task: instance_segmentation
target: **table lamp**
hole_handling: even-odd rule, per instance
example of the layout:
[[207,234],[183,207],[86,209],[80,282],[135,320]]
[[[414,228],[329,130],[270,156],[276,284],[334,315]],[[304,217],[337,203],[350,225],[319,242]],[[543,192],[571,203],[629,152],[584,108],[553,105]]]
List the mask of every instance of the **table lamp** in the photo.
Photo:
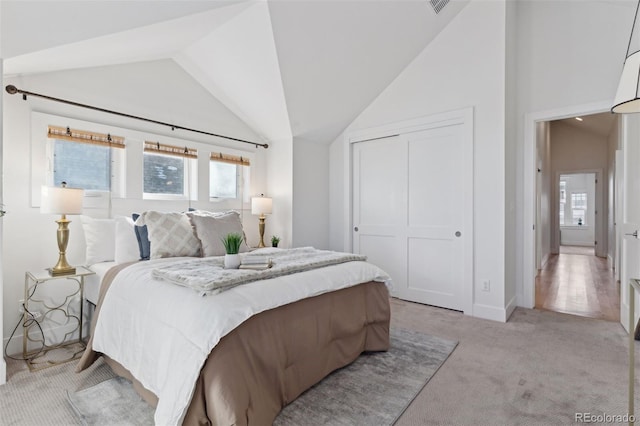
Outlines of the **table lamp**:
[[272,199],[261,194],[259,197],[252,197],[251,202],[253,215],[259,215],[259,225],[260,241],[258,247],[265,247],[264,240],[264,235],[266,214],[272,214]]
[[82,213],[82,205],[84,193],[84,189],[67,188],[64,181],[61,187],[51,187],[43,186],[41,192],[41,203],[40,212],[44,214],[60,214],[61,218],[55,222],[58,224],[57,235],[57,240],[59,252],[59,258],[57,264],[49,270],[52,276],[75,274],[76,268],[68,264],[66,257],[66,250],[69,239],[69,233],[68,224],[72,221],[66,220],[66,215],[76,215]]

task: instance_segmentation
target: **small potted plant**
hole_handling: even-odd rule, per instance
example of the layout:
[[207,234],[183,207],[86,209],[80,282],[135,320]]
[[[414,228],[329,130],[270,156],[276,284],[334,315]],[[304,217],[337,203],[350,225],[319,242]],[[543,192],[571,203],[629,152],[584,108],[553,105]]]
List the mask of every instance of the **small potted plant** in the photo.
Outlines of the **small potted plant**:
[[280,239],[279,237],[274,235],[271,239],[272,247],[278,247],[279,241],[280,243]]
[[237,269],[240,264],[240,259],[239,252],[241,244],[243,240],[242,234],[234,233],[230,233],[225,237],[221,239],[225,248],[226,256],[225,254],[224,265],[225,269]]

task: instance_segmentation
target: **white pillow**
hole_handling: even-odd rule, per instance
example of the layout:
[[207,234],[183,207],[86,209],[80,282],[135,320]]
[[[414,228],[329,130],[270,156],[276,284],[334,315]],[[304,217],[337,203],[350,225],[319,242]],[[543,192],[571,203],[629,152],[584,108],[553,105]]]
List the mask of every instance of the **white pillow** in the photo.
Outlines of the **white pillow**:
[[133,220],[130,217],[118,216],[115,219],[115,252],[114,257],[116,264],[125,263],[139,260],[140,256],[138,243],[135,233]]
[[202,257],[215,256],[221,256],[225,255],[225,249],[221,239],[231,233],[236,233],[243,236],[243,241],[240,247],[240,252],[245,252],[249,251],[244,234],[242,224],[238,212],[230,211],[225,213],[214,215],[204,215],[196,213],[188,213],[197,237],[200,241],[202,249]]
[[179,213],[169,213],[154,211],[148,211],[141,214],[134,224],[141,226],[146,225],[151,248],[150,259],[169,257],[190,256],[192,257],[200,255],[200,244],[193,231],[189,218],[185,214]]
[[96,219],[82,215],[81,219],[86,245],[85,265],[92,265],[100,262],[111,261],[115,259],[115,219]]

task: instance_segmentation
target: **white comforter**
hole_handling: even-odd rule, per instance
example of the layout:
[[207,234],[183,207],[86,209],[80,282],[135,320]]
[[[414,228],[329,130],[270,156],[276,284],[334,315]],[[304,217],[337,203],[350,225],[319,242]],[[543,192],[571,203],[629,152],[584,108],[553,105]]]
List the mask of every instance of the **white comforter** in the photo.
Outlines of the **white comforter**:
[[186,258],[173,258],[140,262],[125,269],[117,275],[104,299],[93,338],[93,349],[107,355],[121,364],[139,380],[144,387],[152,391],[159,398],[154,421],[159,425],[175,425],[181,423],[191,399],[199,373],[210,352],[223,337],[253,315],[280,306],[306,298],[370,281],[390,282],[389,277],[380,268],[365,262],[349,262],[267,280],[258,281],[237,287],[216,295],[203,297],[191,289],[152,279],[151,272],[155,267]]

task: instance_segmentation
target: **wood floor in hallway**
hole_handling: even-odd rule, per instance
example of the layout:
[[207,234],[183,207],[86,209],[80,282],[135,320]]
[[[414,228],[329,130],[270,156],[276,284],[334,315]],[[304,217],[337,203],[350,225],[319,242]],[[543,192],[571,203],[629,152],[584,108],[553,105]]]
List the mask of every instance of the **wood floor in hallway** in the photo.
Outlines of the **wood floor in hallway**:
[[536,278],[536,308],[541,309],[612,321],[619,321],[620,316],[619,307],[619,285],[615,280],[613,272],[607,265],[607,260],[592,255],[576,254],[570,254],[561,250],[560,254],[551,256]]

